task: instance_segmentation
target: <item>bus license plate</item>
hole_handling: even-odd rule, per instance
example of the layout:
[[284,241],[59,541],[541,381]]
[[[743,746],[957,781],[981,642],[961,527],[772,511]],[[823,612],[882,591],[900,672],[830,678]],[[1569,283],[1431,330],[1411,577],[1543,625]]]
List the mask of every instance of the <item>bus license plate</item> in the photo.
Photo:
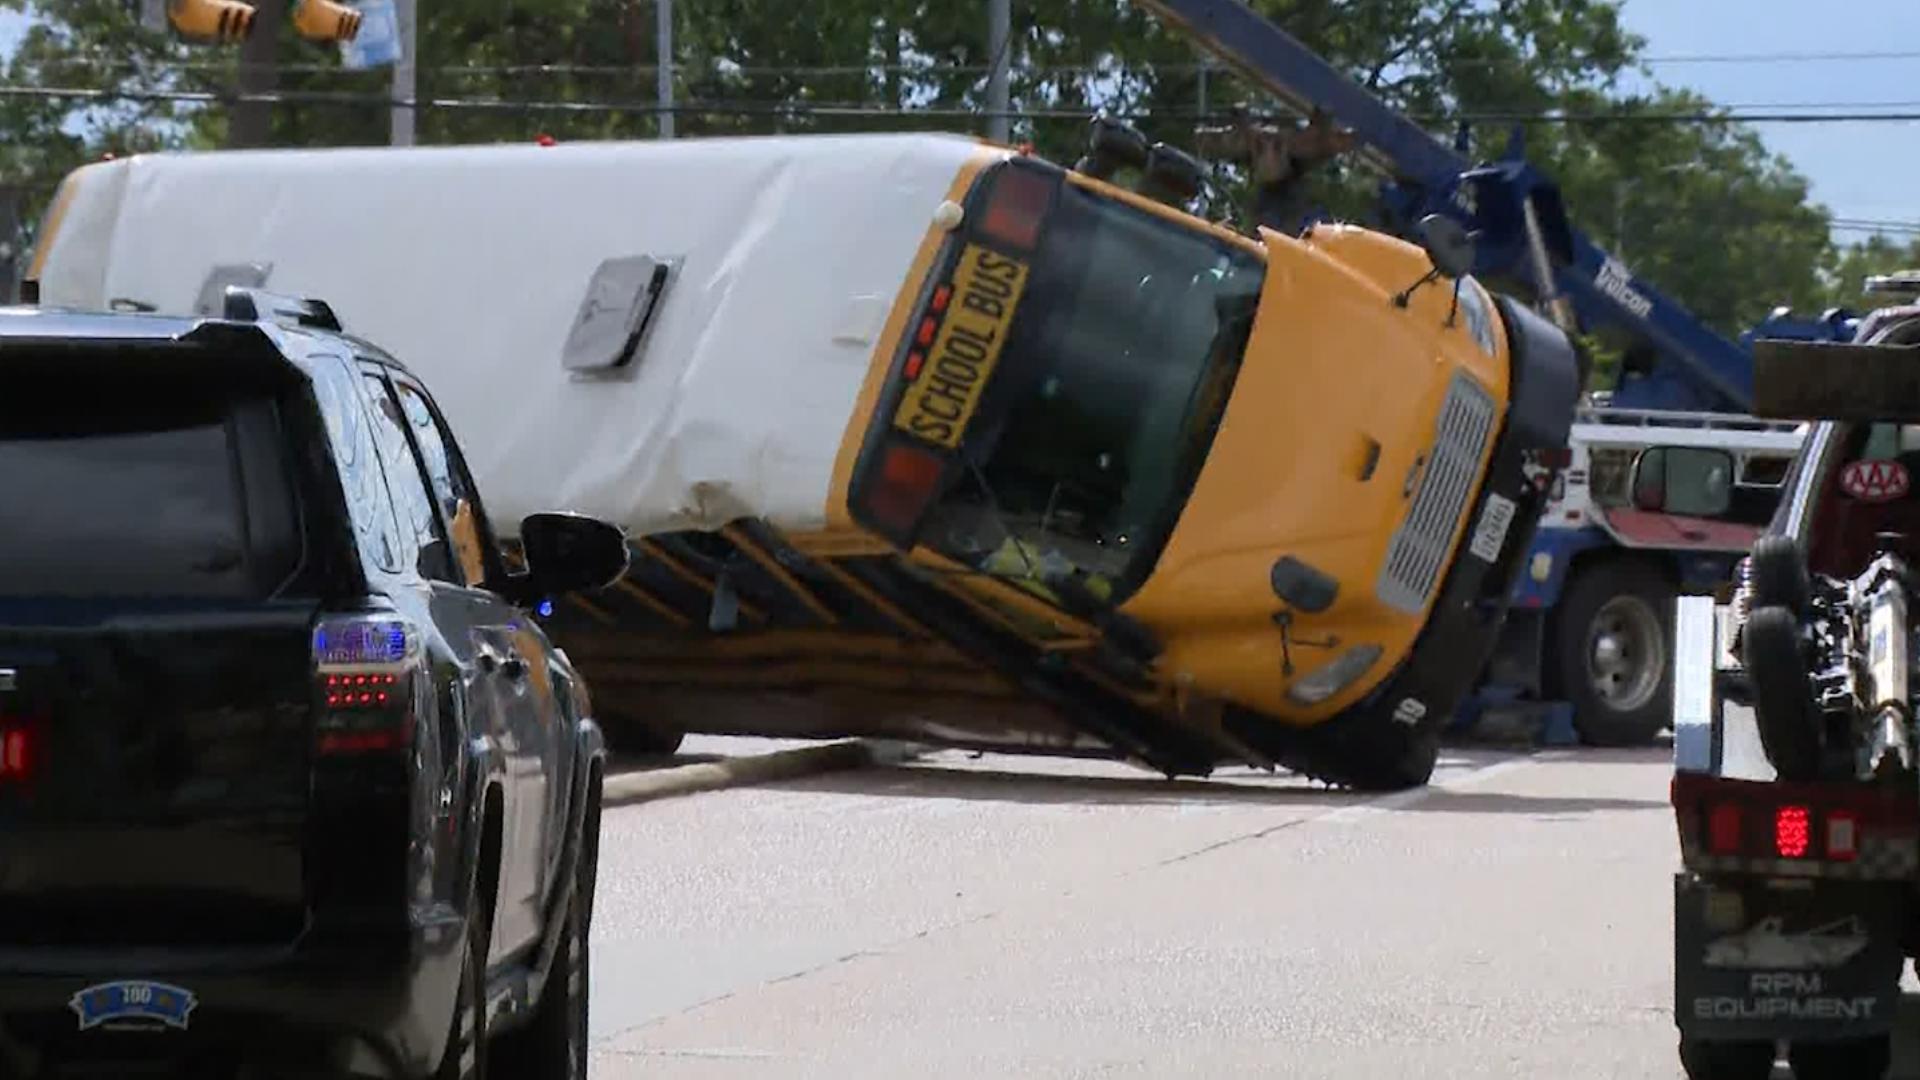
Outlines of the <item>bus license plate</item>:
[[1507,533],[1515,515],[1516,503],[1496,493],[1490,493],[1481,514],[1470,543],[1470,550],[1473,555],[1489,563],[1495,563],[1504,544]]
[[966,245],[951,281],[951,291],[944,317],[918,371],[908,386],[894,419],[895,427],[922,440],[948,450],[957,448],[1004,347],[1004,342],[1028,276],[1027,264],[978,245]]

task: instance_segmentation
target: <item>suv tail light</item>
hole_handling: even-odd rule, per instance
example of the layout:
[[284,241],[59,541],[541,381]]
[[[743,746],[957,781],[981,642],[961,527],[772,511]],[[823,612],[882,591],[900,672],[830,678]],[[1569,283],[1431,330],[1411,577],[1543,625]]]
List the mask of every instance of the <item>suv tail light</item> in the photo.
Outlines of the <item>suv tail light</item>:
[[383,615],[325,616],[313,630],[316,705],[315,750],[322,756],[410,750],[423,668],[418,632],[404,619]]
[[0,786],[25,783],[30,780],[37,765],[39,739],[36,724],[27,718],[0,716]]

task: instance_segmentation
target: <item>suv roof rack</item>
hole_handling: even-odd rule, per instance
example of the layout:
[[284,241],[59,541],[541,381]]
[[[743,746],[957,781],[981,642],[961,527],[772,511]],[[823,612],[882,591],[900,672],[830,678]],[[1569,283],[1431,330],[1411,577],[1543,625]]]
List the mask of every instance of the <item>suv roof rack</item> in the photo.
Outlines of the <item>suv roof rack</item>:
[[253,322],[269,320],[285,324],[334,332],[342,332],[342,326],[335,313],[325,301],[271,292],[261,289],[230,285],[224,291],[222,316],[229,320]]

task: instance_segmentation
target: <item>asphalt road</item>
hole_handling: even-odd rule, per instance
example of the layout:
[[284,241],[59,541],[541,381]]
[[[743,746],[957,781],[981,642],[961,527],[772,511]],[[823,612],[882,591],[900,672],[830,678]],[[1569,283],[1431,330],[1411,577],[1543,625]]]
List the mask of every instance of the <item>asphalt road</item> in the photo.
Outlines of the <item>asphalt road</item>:
[[1170,782],[1111,764],[940,753],[922,762],[608,809],[593,960],[594,1080],[646,1077],[1512,1077],[1679,1077],[1670,1012],[1670,882],[1676,857],[1664,751],[1449,752],[1432,788],[1384,798],[1334,793],[1294,777],[1238,772],[1199,782]]

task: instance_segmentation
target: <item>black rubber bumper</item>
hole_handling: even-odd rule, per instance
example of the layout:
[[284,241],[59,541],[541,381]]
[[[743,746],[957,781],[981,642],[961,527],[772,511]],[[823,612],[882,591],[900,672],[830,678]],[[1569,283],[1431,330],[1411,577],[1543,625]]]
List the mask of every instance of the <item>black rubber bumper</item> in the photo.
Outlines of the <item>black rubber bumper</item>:
[[[1249,712],[1230,713],[1225,722],[1233,735],[1283,764],[1328,780],[1365,788],[1390,789],[1422,783],[1431,769],[1439,735],[1466,694],[1475,687],[1496,645],[1515,584],[1552,484],[1543,453],[1565,448],[1579,392],[1579,363],[1564,335],[1529,310],[1502,299],[1501,308],[1513,341],[1509,408],[1491,458],[1486,481],[1467,515],[1466,531],[1427,620],[1402,666],[1363,700],[1329,720],[1307,728],[1290,727]],[[1472,536],[1497,499],[1511,504],[1512,518],[1492,560],[1471,553]]]
[[[194,1080],[225,1080],[243,1065],[271,1068],[274,1076],[412,1077],[426,1074],[443,1050],[457,990],[463,941],[458,920],[418,932],[412,942],[395,949],[233,954],[178,950],[115,950],[118,956],[60,957],[0,956],[0,1080],[64,1080],[69,1077],[179,1077]],[[99,1005],[119,1000],[100,989],[122,981],[152,985],[136,993],[158,1007],[136,1016]],[[175,988],[191,993],[190,1009],[169,997]]]
[[1910,912],[1904,883],[1810,881],[1792,889],[1773,888],[1759,878],[1701,876],[1682,872],[1674,878],[1675,1021],[1683,1038],[1704,1042],[1793,1040],[1830,1041],[1885,1034],[1896,1024],[1905,956],[1901,938]]

